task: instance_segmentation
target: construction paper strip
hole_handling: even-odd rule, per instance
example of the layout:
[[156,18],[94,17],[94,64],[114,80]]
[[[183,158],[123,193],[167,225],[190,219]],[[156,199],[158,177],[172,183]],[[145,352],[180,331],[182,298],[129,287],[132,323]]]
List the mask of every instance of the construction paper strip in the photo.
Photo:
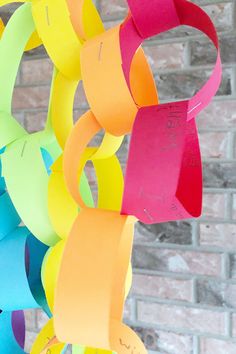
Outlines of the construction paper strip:
[[41,146],[46,143],[41,133],[32,136],[28,135],[16,141],[7,148],[2,156],[2,161],[3,173],[9,194],[21,218],[33,234],[44,243],[50,245],[54,244],[58,239],[58,237],[53,229],[48,215],[47,204],[47,196],[48,176],[41,153]]
[[[210,102],[218,90],[221,80],[222,72],[218,39],[214,25],[209,17],[200,7],[185,0],[166,0],[163,6],[163,0],[154,0],[151,4],[148,0],[142,1],[127,0],[131,10],[131,15],[121,28],[120,35],[120,44],[122,59],[122,64],[128,86],[130,81],[129,74],[132,59],[137,49],[144,39],[163,32],[179,25],[187,25],[199,30],[207,35],[217,49],[217,58],[215,67],[210,78],[200,91],[194,97],[189,100],[188,116],[188,120],[192,119],[206,107]],[[170,18],[168,24],[164,21],[159,19],[164,11]],[[152,6],[153,11],[150,13],[150,6]],[[144,33],[142,37],[139,32]],[[160,7],[163,10],[159,11]]]
[[[61,162],[62,156],[55,162],[51,168],[52,172],[49,181],[48,194],[49,192],[48,204],[50,219],[57,234],[62,238],[66,237],[78,212],[78,208],[75,202],[71,197],[66,187],[63,175]],[[67,79],[64,75],[57,71],[54,83],[54,89],[52,93],[51,111],[52,115],[52,123],[58,142],[63,150],[67,138],[73,127],[73,103],[75,91],[77,87],[78,81]],[[70,2],[70,10],[72,17],[72,23],[75,18],[72,13],[76,13],[76,7],[73,11],[72,7],[77,5],[82,8],[91,10],[90,15],[93,17],[84,16],[84,12],[77,16],[78,22],[75,26],[80,34],[81,30],[86,38],[104,30],[101,20],[94,6],[91,1],[78,1],[78,3]],[[118,138],[105,134],[102,145],[96,153],[95,158],[100,158],[109,157],[115,153],[123,141],[123,137]],[[88,182],[83,172],[80,179],[80,190],[86,205],[93,206],[93,200]],[[67,205],[66,211],[63,205]],[[98,170],[102,173],[101,169]]]
[[91,0],[81,0],[75,1],[71,0],[67,0],[67,3],[70,14],[71,21],[75,31],[78,35],[78,36],[84,40],[86,40],[95,36],[104,31],[104,27],[101,19],[95,6]]
[[[194,216],[199,216],[201,211],[201,204],[202,180],[201,161],[196,129],[194,121],[187,122],[187,102],[184,101],[171,104],[165,104],[141,109],[138,113],[133,129],[126,175],[124,197],[122,211],[125,214],[130,214],[130,212],[143,222],[148,224],[156,222],[163,222],[167,220],[175,220],[187,218]],[[177,202],[179,196],[185,207],[189,207],[187,212],[179,202]],[[187,200],[185,201],[181,194],[186,194]],[[178,184],[180,180],[182,184],[178,190]],[[189,156],[184,156],[185,151]]]
[[136,26],[142,38],[147,38],[169,30],[180,25],[181,23],[178,14],[176,10],[176,0],[157,0],[147,1],[127,0],[130,10]]
[[155,86],[151,72],[141,49],[136,54],[131,70],[132,94],[129,91],[123,73],[119,39],[120,25],[90,40],[85,43],[81,51],[81,67],[86,95],[94,115],[102,127],[111,134],[119,136],[130,132],[139,106],[143,106],[157,104],[158,100]]
[[12,314],[12,326],[13,332],[17,341],[21,348],[24,348],[25,342],[25,320],[23,311],[13,311]]
[[[65,0],[59,0],[55,3],[47,0],[32,1],[32,11],[34,20],[36,24],[37,31],[51,59],[59,71],[69,78],[74,79],[80,78],[80,65],[78,65],[78,59],[80,56],[80,49],[82,44],[75,32],[71,23],[69,11]],[[63,24],[63,31],[61,31],[61,24]]]
[[[64,238],[67,236],[76,217],[78,212],[78,207],[68,191],[64,179],[62,167],[62,153],[51,167],[51,174],[49,178],[48,193],[48,209],[51,222],[56,233],[60,238]],[[78,81],[71,80],[67,79],[64,75],[56,70],[54,80],[54,85],[51,100],[51,116],[53,129],[57,140],[63,151],[67,137],[72,129],[73,127],[73,106],[74,96],[78,85]],[[80,184],[80,188],[85,199],[89,205],[93,206],[93,200],[89,185],[85,175],[82,173]]]
[[1,312],[0,315],[0,353],[4,353],[25,354],[24,349],[24,343],[25,339],[24,337],[25,333],[24,332],[25,324],[24,319],[24,315],[22,311],[18,311],[14,312]]
[[[96,209],[87,209],[81,211],[76,220],[66,243],[59,273],[55,298],[54,313],[54,322],[56,334],[59,341],[76,344],[80,343],[83,346],[110,349],[109,336],[111,298],[113,289],[113,283],[120,274],[116,268],[116,256],[119,249],[121,238],[132,238],[133,234],[129,234],[131,228],[126,229],[126,224],[130,222],[126,217],[120,216],[117,212],[107,211]],[[78,272],[75,280],[71,268],[72,264],[77,269],[86,269],[86,272]],[[125,269],[124,281],[129,269]],[[123,283],[123,298],[125,295],[125,287]],[[92,219],[93,221],[93,227],[89,227]],[[126,243],[126,247],[129,247],[129,243]]]
[[[197,131],[194,118],[210,101],[219,87],[221,76],[221,66],[218,41],[214,26],[209,18],[201,9],[196,6],[181,0],[176,1],[180,24],[188,24],[206,33],[218,51],[217,62],[212,75],[206,85],[190,101],[171,103],[154,107],[141,108],[137,115],[132,134],[125,181],[125,188],[122,209],[122,214],[137,216],[142,222],[149,223],[165,222],[200,216],[202,203],[202,176],[201,159]],[[129,79],[127,75],[131,59],[135,52],[135,45],[138,45],[138,35],[134,28],[133,21],[130,17],[121,30],[121,44],[123,59],[128,52],[128,59],[124,59],[123,65],[127,83]],[[126,38],[133,38],[134,46],[130,45]],[[144,173],[147,167],[149,173]],[[161,22],[159,31],[162,31]]]
[[[67,141],[65,148],[64,154],[63,167],[65,177],[68,189],[74,199],[81,208],[86,207],[86,205],[80,193],[78,186],[78,176],[82,170],[83,166],[82,165],[80,169],[80,162],[84,152],[87,146],[90,141],[101,129],[101,127],[98,123],[91,111],[88,111],[79,119],[71,133],[70,137]],[[75,147],[76,147],[77,154],[71,154]],[[78,130],[79,134],[76,134]],[[79,141],[77,140],[79,135]]]
[[0,227],[0,240],[10,233],[19,225],[21,221],[15,209],[9,196],[7,192],[3,192],[0,196],[0,214],[1,218]]
[[31,349],[30,354],[57,354],[64,353],[64,349],[66,349],[66,345],[62,343],[58,343],[58,340],[55,344],[55,335],[54,330],[53,319],[50,319],[39,334],[38,335]]
[[[41,264],[45,253],[47,249],[47,247],[35,239],[25,227],[20,227],[0,241],[0,266],[2,285],[0,295],[0,299],[1,309],[4,311],[11,311],[39,307],[39,303],[41,304],[43,300],[44,294],[41,284],[40,273]],[[25,261],[27,246],[29,253],[29,273],[27,274],[26,262]]]
[[[0,83],[6,86],[4,92],[0,100],[0,111],[5,110],[1,115],[0,122],[1,126],[0,146],[8,144],[2,155],[2,171],[7,187],[9,194],[20,217],[34,235],[49,245],[54,244],[58,238],[53,230],[48,216],[47,207],[47,192],[48,176],[41,153],[41,148],[48,145],[51,152],[55,151],[53,158],[58,153],[53,145],[53,135],[49,128],[44,132],[30,135],[10,116],[11,108],[12,93],[19,63],[28,39],[35,27],[32,18],[30,4],[25,4],[16,11],[9,21],[0,44],[0,60],[4,60],[3,63],[0,62]],[[9,56],[11,60],[5,60]]]

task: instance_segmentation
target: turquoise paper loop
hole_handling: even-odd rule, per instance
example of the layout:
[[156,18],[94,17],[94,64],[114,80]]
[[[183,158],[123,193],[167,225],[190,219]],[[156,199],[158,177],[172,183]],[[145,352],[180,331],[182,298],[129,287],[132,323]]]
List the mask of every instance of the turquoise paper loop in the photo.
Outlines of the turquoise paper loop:
[[4,238],[7,234],[11,233],[20,223],[21,222],[20,218],[17,213],[9,196],[7,192],[6,193],[6,188],[4,179],[1,175],[2,166],[1,165],[1,159],[0,162],[0,215],[1,219],[0,226],[0,240]]
[[12,311],[33,308],[38,308],[44,301],[45,296],[42,285],[41,278],[41,266],[47,247],[39,241],[31,234],[27,228],[23,227],[19,227],[1,241],[0,242],[0,276],[1,280],[0,303],[1,310],[6,311]]
[[[0,162],[0,194],[2,194],[5,190],[6,187],[4,178],[2,176],[2,170],[1,159]],[[2,150],[0,150],[0,155],[2,152]]]
[[13,231],[19,225],[21,221],[15,209],[9,196],[7,192],[0,192],[0,215],[1,219],[0,226],[0,240]]
[[12,313],[10,312],[2,312],[0,315],[0,353],[3,354],[26,354],[24,350],[21,348],[16,339],[14,333],[12,326]]

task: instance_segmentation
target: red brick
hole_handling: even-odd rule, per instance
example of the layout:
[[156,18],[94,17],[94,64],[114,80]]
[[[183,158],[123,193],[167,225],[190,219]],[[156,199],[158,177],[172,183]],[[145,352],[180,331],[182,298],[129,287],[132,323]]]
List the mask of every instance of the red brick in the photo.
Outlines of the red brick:
[[159,71],[157,70],[161,69],[165,69],[169,68],[170,69],[179,68],[183,67],[184,63],[184,44],[180,43],[177,43],[173,44],[169,44],[157,45],[153,44],[151,45],[145,46],[144,50],[148,60],[151,66],[154,73]]
[[236,225],[234,224],[201,224],[200,227],[200,244],[204,246],[219,246],[217,247],[227,248],[231,249],[232,247],[236,247]]
[[213,4],[206,6],[204,6],[204,9],[209,15],[216,26],[218,31],[226,31],[232,28],[233,24],[233,4],[231,3],[225,3],[224,2],[217,4]]
[[213,158],[218,159],[227,157],[228,136],[228,134],[226,133],[214,132],[211,133],[207,132],[201,132],[199,135],[201,150],[203,159],[204,158]]
[[21,83],[24,84],[30,85],[45,84],[50,84],[51,82],[52,77],[53,65],[50,59],[46,59],[28,60],[22,62],[21,71]]
[[200,252],[184,251],[168,249],[163,249],[147,247],[140,246],[136,245],[133,251],[133,267],[139,269],[143,269],[166,272],[170,272],[187,274],[189,273],[207,275],[213,275],[217,276],[221,270],[221,256],[220,254]]
[[36,315],[37,313],[37,324],[38,330],[41,330],[45,325],[48,321],[49,320],[47,315],[41,310],[37,310]]
[[114,1],[101,0],[100,3],[100,7],[101,11],[100,12],[102,17],[124,17],[127,12],[127,2],[124,0],[112,0]]
[[208,107],[204,109],[200,115],[199,115],[197,120],[199,129],[200,128],[220,128],[227,129],[225,128],[235,127],[236,123],[236,100],[231,100],[227,101],[213,101]]
[[29,112],[25,114],[25,125],[28,132],[35,132],[43,129],[44,128],[47,117],[47,112]]
[[38,109],[47,108],[48,106],[49,97],[50,91],[50,87],[48,86],[39,86],[35,87],[16,87],[14,91],[13,102],[13,106],[15,110],[30,109],[35,108],[33,109]]
[[37,326],[36,325],[36,312],[33,310],[25,310],[24,312],[26,328],[28,330],[36,330]]
[[128,298],[126,301],[125,305],[124,310],[123,316],[124,320],[128,320],[131,319],[132,313],[132,306],[133,300],[132,298]]
[[155,303],[140,302],[138,304],[138,320],[146,323],[161,326],[167,326],[173,328],[179,329],[183,329],[205,333],[204,332],[215,334],[225,334],[225,321],[224,316],[226,315],[222,312],[216,312],[202,309],[171,306]]
[[161,353],[180,354],[192,354],[193,352],[193,341],[191,336],[190,336],[179,334],[169,332],[157,331],[158,338],[157,343],[158,347],[158,351]]
[[37,332],[30,331],[26,331],[25,348],[24,348],[26,352],[30,352],[31,349],[33,344],[34,343],[37,336],[38,335]]
[[75,96],[74,104],[74,108],[78,110],[79,109],[86,107],[88,107],[88,103],[86,97],[86,95],[84,89],[83,84],[84,83],[80,82],[77,89]]
[[216,218],[224,219],[225,215],[225,202],[226,204],[225,195],[223,194],[204,194],[203,199],[203,210],[202,215],[204,218],[211,219],[218,219]]
[[174,279],[165,277],[152,276],[136,274],[133,276],[133,280],[132,295],[139,295],[156,297],[166,299],[171,299],[191,301],[192,293],[192,282],[189,280]]
[[236,352],[236,343],[229,341],[224,341],[211,338],[201,338],[200,343],[200,354],[235,354]]

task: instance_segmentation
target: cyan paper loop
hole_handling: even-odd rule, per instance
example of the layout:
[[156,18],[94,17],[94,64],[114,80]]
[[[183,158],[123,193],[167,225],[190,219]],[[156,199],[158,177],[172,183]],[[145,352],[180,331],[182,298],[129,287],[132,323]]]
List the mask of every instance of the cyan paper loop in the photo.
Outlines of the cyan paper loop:
[[21,221],[15,209],[9,196],[7,192],[4,192],[0,194],[0,215],[1,219],[0,226],[0,240],[10,233],[19,225]]
[[18,311],[14,312],[4,312],[0,313],[0,354],[25,354],[24,348],[24,344],[25,338],[24,339],[25,328],[24,315],[22,311]]
[[[0,275],[2,284],[0,294],[0,306],[3,311],[10,311],[33,308],[37,308],[42,303],[45,296],[42,286],[40,274],[42,261],[46,251],[47,247],[35,239],[25,227],[19,227],[6,237],[0,241]],[[28,273],[27,270],[27,247],[29,256]]]

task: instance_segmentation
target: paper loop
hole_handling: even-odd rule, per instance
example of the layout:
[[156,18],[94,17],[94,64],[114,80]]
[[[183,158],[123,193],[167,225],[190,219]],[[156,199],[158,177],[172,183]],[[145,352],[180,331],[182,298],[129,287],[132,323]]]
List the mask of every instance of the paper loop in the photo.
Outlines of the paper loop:
[[[181,102],[175,102],[139,109],[133,129],[125,179],[125,187],[122,208],[122,214],[136,216],[141,221],[149,224],[196,217],[200,216],[202,204],[202,174],[201,159],[197,131],[194,118],[211,100],[219,87],[221,78],[221,65],[218,38],[213,24],[207,14],[197,6],[183,0],[176,0],[175,4],[177,9],[181,24],[187,24],[200,30],[208,36],[215,46],[218,52],[215,68],[210,78],[203,88],[191,99]],[[132,56],[139,44],[138,35],[133,29],[133,21],[131,17],[122,27],[121,38],[122,58],[127,61],[124,65],[126,78],[128,83],[128,69]],[[127,44],[128,33],[133,33],[135,39],[133,47]],[[145,168],[153,173],[145,174]]]
[[[74,224],[66,243],[59,273],[55,297],[54,314],[54,322],[57,338],[61,341],[75,344],[79,343],[84,346],[108,349],[112,350],[109,337],[110,329],[110,319],[115,318],[121,322],[125,293],[125,284],[132,246],[133,236],[133,221],[126,217],[120,216],[118,212],[105,211],[98,209],[87,209],[81,211]],[[86,272],[77,272],[76,282],[70,272],[72,263],[78,269],[86,269]],[[93,220],[93,228],[89,227],[90,220]],[[65,301],[65,299],[70,299],[70,301]]]
[[130,72],[131,88],[131,93],[125,81],[122,68],[122,60],[120,50],[119,38],[120,26],[117,26],[90,40],[85,43],[81,51],[81,66],[82,74],[86,95],[93,113],[101,126],[109,133],[118,136],[129,133],[131,130],[139,106],[147,106],[158,103],[157,93],[152,75],[141,48],[135,53]]
[[24,315],[23,311],[5,312],[0,312],[0,353],[4,353],[25,354],[24,348],[25,338],[25,322]]

